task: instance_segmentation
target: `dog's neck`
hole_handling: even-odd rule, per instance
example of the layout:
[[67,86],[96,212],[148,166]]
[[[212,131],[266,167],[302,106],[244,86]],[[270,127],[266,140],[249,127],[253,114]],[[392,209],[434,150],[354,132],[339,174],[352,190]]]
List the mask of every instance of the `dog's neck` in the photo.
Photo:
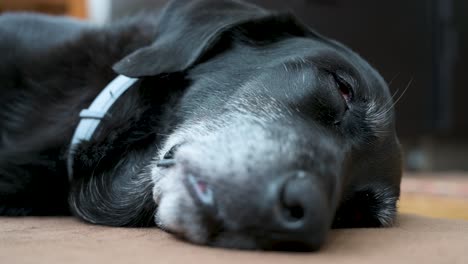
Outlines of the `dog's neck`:
[[80,113],[80,121],[77,126],[73,135],[69,148],[67,156],[67,168],[69,180],[72,180],[73,174],[73,162],[76,148],[79,143],[83,141],[88,141],[92,138],[94,133],[104,117],[107,115],[109,110],[112,106],[120,97],[123,94],[135,84],[139,80],[135,78],[131,78],[121,75],[119,75],[104,88],[93,101],[87,109],[83,109]]

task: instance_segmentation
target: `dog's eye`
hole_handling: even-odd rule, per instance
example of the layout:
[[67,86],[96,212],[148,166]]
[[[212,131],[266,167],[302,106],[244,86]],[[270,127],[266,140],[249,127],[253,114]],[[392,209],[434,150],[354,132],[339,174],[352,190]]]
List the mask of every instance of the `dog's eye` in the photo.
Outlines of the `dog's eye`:
[[353,97],[353,91],[350,86],[350,85],[337,75],[335,74],[333,74],[333,76],[338,87],[338,89],[340,93],[343,98],[347,103],[351,101]]

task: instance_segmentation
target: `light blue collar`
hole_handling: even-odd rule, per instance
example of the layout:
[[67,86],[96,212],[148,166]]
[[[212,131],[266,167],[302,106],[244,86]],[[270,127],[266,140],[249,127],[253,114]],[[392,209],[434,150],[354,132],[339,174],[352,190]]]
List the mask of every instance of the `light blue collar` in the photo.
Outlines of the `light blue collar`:
[[108,111],[124,92],[128,90],[128,89],[139,80],[135,78],[131,78],[121,75],[119,75],[104,88],[87,109],[83,109],[80,113],[80,122],[76,128],[69,147],[67,162],[67,168],[69,180],[72,180],[73,176],[73,163],[76,149],[80,142],[90,140],[101,121],[106,115]]

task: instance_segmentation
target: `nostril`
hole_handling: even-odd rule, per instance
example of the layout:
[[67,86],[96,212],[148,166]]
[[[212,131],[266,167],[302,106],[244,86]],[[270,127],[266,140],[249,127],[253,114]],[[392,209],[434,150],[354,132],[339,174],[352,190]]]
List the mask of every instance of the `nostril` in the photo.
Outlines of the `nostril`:
[[280,206],[284,217],[286,221],[292,222],[299,221],[303,218],[305,214],[305,210],[303,206],[297,201],[295,199],[291,199],[291,194],[288,194],[287,185],[286,185],[281,192],[280,199]]
[[304,176],[301,172],[299,174],[285,181],[284,184],[280,190],[279,201],[279,205],[281,212],[283,220],[290,223],[295,223],[303,221],[306,215],[306,206],[303,200],[304,195],[303,190],[304,192],[303,180]]
[[[265,222],[265,226],[272,231],[268,245],[279,249],[305,251],[318,249],[323,242],[329,226],[330,216],[329,206],[327,206],[326,196],[316,175],[301,171],[296,171],[293,175],[289,174],[289,176],[280,178],[273,182],[268,193],[266,201],[274,202],[273,210],[266,211],[272,222]],[[271,202],[266,204],[271,207]],[[274,214],[269,216],[269,212]]]
[[285,209],[287,210],[288,214],[288,218],[294,221],[298,221],[302,219],[304,216],[304,208],[300,205],[298,205],[288,206],[286,204]]

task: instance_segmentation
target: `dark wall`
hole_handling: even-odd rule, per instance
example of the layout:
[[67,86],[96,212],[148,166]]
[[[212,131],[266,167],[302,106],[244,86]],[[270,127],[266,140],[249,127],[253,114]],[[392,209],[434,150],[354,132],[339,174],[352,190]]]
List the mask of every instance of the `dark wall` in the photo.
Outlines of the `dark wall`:
[[454,113],[456,124],[455,129],[462,137],[468,138],[468,87],[468,1],[464,0],[455,0],[454,17],[454,25],[458,39],[457,44],[458,45],[457,50],[458,53],[456,57],[454,79],[455,86],[453,111]]

